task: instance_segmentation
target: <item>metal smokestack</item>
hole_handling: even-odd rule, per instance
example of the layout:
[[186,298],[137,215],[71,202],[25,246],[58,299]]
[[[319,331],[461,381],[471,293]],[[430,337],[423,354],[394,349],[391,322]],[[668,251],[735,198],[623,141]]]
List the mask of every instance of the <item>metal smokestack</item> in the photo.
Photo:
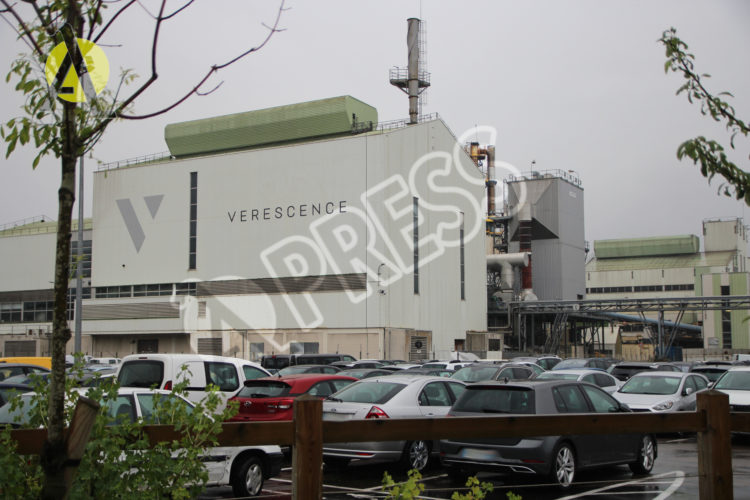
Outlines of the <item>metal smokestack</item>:
[[424,57],[424,44],[421,19],[415,18],[407,19],[408,26],[407,37],[408,59],[408,66],[404,68],[393,67],[390,71],[390,83],[399,88],[408,95],[409,103],[409,124],[418,124],[420,108],[420,95],[430,84],[430,74],[423,69],[425,64]]
[[420,20],[416,18],[408,18],[407,44],[408,48],[407,87],[407,92],[409,100],[409,123],[414,124],[418,123],[419,76],[419,36]]

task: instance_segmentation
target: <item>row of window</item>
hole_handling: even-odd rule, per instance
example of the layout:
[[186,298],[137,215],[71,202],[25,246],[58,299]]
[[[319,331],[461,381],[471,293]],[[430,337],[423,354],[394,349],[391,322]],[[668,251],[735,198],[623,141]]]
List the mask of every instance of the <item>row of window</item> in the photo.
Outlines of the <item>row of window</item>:
[[132,285],[101,287],[95,287],[95,298],[111,298],[134,297],[160,296],[183,295],[190,295],[195,296],[197,292],[197,286],[195,282],[187,283],[172,283],[141,285]]
[[601,294],[624,293],[654,292],[671,291],[689,291],[694,290],[694,284],[672,284],[668,285],[655,285],[633,286],[601,287],[594,287],[585,289],[587,294]]

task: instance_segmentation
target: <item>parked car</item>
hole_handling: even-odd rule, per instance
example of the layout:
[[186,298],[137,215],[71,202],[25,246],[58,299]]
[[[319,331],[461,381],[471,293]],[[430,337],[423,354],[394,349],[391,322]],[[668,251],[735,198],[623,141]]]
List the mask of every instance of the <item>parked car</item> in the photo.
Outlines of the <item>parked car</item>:
[[380,368],[385,365],[379,361],[375,360],[360,360],[358,361],[336,361],[330,364],[330,366],[335,366],[341,369],[356,368]]
[[21,394],[34,391],[34,386],[28,379],[28,375],[17,375],[0,382],[0,406],[6,403],[16,394]]
[[342,368],[332,365],[312,364],[310,365],[292,365],[277,371],[275,375],[280,376],[285,376],[299,374],[335,374],[340,372]]
[[714,384],[712,388],[725,393],[729,396],[730,411],[735,412],[750,412],[750,366],[733,366],[722,375]]
[[19,375],[27,375],[33,373],[41,374],[50,372],[50,370],[35,364],[23,363],[0,363],[0,383],[11,377]]
[[536,380],[571,380],[591,383],[599,387],[606,392],[610,394],[614,392],[621,386],[621,382],[610,374],[597,369],[570,369],[568,370],[553,370],[547,371],[537,376]]
[[293,420],[293,403],[295,398],[304,394],[324,398],[356,381],[354,377],[326,374],[296,374],[286,376],[255,379],[246,381],[243,388],[238,391],[229,401],[236,401],[239,406],[239,411],[230,421],[244,422],[249,421],[266,421]]
[[501,365],[480,363],[476,363],[457,370],[451,378],[457,380],[468,383],[492,380],[525,380],[533,378],[536,375],[533,369],[523,364],[509,362]]
[[560,362],[563,360],[560,357],[552,355],[544,355],[540,356],[520,356],[512,358],[511,361],[516,362],[531,362],[536,364],[540,366],[546,370],[550,370]]
[[564,359],[555,365],[552,370],[574,369],[593,368],[606,370],[615,362],[610,358],[604,358],[594,357],[592,358],[570,358]]
[[110,365],[115,366],[121,364],[121,358],[107,357],[98,357],[100,358],[93,357],[88,360],[86,364],[89,365]]
[[616,391],[613,395],[617,400],[628,405],[633,411],[667,412],[682,411],[695,411],[697,402],[696,397],[697,392],[707,389],[709,384],[708,379],[701,374],[680,372],[654,372],[648,371],[636,373]]
[[610,373],[621,381],[626,381],[635,374],[645,371],[659,371],[684,372],[680,367],[668,362],[619,362],[611,368]]
[[412,368],[398,372],[400,375],[409,376],[430,376],[451,377],[456,371],[443,368],[435,367],[418,367],[416,368]]
[[[275,445],[268,446],[231,446],[207,448],[203,461],[208,473],[207,486],[231,486],[236,497],[257,496],[262,490],[264,480],[279,474],[283,458],[280,447]],[[177,404],[184,404],[192,410],[193,403],[169,391],[129,387],[119,389],[116,399],[101,402],[102,406],[116,422],[123,419],[132,422],[138,419],[153,421],[152,414],[156,398],[176,398]],[[28,423],[32,405],[31,400],[32,392],[22,396],[28,398],[22,408],[11,408],[11,403],[0,407],[0,424],[9,424],[17,427],[21,424]]]
[[383,366],[382,369],[384,369],[395,372],[398,372],[402,370],[406,370],[414,368],[421,368],[422,366],[421,364],[411,363],[395,363],[397,364]]
[[[548,478],[563,489],[570,486],[579,470],[608,465],[627,464],[636,474],[647,474],[652,470],[657,454],[656,438],[649,434],[624,434],[572,435],[476,439],[446,439],[440,441],[441,461],[452,480],[463,483],[468,475],[481,471],[490,471],[515,474],[532,474]],[[512,414],[523,415],[546,414],[628,412],[627,408],[598,387],[586,383],[562,380],[506,382],[484,382],[470,385],[450,410],[448,416],[485,416],[495,414]]]
[[51,357],[25,356],[12,356],[10,357],[0,357],[0,364],[10,363],[23,364],[38,366],[51,370]]
[[338,373],[339,375],[348,376],[358,379],[368,378],[373,377],[385,376],[390,375],[392,371],[380,368],[355,368],[353,369],[349,369],[343,370]]
[[722,364],[701,364],[690,367],[689,372],[694,373],[698,373],[705,376],[711,383],[716,382],[721,375],[725,372],[730,369],[732,365]]
[[226,400],[238,391],[245,380],[269,376],[269,372],[256,363],[237,358],[194,354],[163,354],[138,354],[126,356],[118,367],[117,379],[122,387],[139,387],[144,388],[153,387],[158,389],[171,390],[173,386],[187,379],[189,399],[196,402],[206,397],[206,385],[211,384],[218,386],[222,399]]
[[[323,402],[323,420],[340,421],[391,418],[441,417],[446,415],[451,406],[465,389],[465,383],[440,377],[404,376],[398,373],[387,376],[364,379],[350,385],[330,396]],[[416,469],[420,471],[426,467],[431,457],[437,457],[438,451],[437,443],[432,441],[416,440],[412,441],[393,441],[350,443],[325,443],[323,449],[324,461],[330,466],[344,467],[350,460],[395,462],[399,461],[404,470]]]

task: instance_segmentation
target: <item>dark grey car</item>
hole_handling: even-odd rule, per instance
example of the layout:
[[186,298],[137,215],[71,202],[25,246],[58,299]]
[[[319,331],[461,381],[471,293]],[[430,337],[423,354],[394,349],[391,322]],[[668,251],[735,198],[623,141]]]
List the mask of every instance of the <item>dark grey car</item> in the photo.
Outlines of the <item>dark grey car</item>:
[[[647,474],[652,470],[657,453],[656,440],[652,434],[602,434],[474,439],[453,439],[440,441],[441,460],[451,478],[455,481],[464,483],[468,475],[481,471],[540,475],[565,488],[570,486],[578,470],[607,465],[628,464],[634,473]],[[505,383],[487,382],[470,384],[449,411],[448,416],[484,416],[502,414],[522,414],[609,413],[630,411],[603,390],[593,385],[576,381],[552,380],[548,381],[526,381]]]

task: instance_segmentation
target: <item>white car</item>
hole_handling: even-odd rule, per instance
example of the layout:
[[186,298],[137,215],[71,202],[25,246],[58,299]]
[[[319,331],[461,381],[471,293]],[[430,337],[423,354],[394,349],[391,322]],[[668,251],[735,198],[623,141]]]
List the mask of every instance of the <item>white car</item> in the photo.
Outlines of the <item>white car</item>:
[[587,382],[597,386],[610,394],[618,390],[622,384],[618,379],[602,370],[596,369],[569,369],[565,370],[554,370],[546,371],[538,375],[535,379],[542,380],[548,380],[552,379],[559,380],[573,380]]
[[[241,388],[245,380],[249,380],[269,376],[269,372],[257,363],[237,358],[195,354],[181,354],[155,353],[153,354],[138,354],[126,356],[118,366],[117,379],[122,387],[156,388],[170,390],[184,379],[188,378],[188,399],[194,402],[200,402],[206,395],[206,385],[211,384],[216,385],[224,402]],[[183,372],[183,367],[188,368]]]
[[[388,376],[363,379],[353,383],[328,397],[323,404],[323,420],[340,421],[366,419],[435,417],[444,417],[458,397],[465,389],[465,383],[447,378],[429,376],[415,377],[396,373]],[[400,461],[405,470],[416,469],[421,471],[426,467],[431,457],[437,457],[438,451],[437,441],[396,441],[337,443],[325,443],[323,448],[324,460],[327,465],[341,467],[354,459],[364,461]]]
[[[283,455],[280,447],[275,445],[268,446],[235,446],[206,448],[207,453],[202,459],[208,473],[207,486],[231,486],[236,497],[256,496],[261,492],[265,479],[278,475],[280,471]],[[102,403],[102,408],[117,420],[132,422],[139,418],[149,419],[152,415],[155,397],[166,398],[176,398],[179,404],[183,404],[192,410],[193,403],[169,391],[130,387],[119,389],[117,398],[107,400]],[[0,425],[7,424],[18,426],[27,422],[32,404],[27,402],[22,408],[11,409],[11,403],[0,406]],[[29,401],[34,394],[28,393],[21,396]],[[88,389],[76,389],[82,394],[86,394]]]
[[750,366],[733,366],[722,375],[713,385],[713,389],[721,391],[729,396],[730,411],[735,412],[750,412]]
[[702,375],[694,373],[676,372],[645,371],[637,373],[628,379],[619,390],[611,395],[620,402],[625,403],[633,411],[668,412],[681,411],[694,411],[697,405],[696,394],[700,391],[708,388],[709,382],[707,378]]

